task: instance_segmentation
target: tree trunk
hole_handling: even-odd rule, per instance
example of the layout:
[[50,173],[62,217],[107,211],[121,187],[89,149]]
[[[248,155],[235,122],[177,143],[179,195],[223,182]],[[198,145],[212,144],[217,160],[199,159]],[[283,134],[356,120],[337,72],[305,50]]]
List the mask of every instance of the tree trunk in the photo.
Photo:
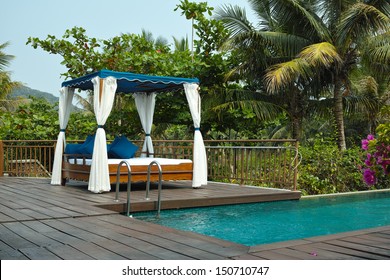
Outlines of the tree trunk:
[[346,149],[345,133],[344,128],[343,104],[343,98],[341,90],[337,87],[336,86],[334,93],[334,117],[336,122],[338,142],[338,147],[340,151],[345,151]]
[[302,131],[301,120],[295,117],[293,117],[292,122],[292,138],[297,140],[297,141],[301,142],[302,135]]
[[291,89],[289,98],[290,102],[289,107],[289,113],[291,117],[292,127],[292,138],[298,140],[300,143],[302,136],[302,121],[303,117],[302,114],[303,110],[302,105],[302,98],[301,93],[297,90],[292,90]]

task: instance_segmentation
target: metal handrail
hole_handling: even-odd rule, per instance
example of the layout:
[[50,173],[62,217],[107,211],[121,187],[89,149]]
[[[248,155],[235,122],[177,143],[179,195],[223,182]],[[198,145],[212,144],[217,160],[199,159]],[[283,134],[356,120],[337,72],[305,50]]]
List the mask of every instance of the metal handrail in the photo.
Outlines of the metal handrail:
[[162,170],[161,166],[158,161],[155,160],[151,162],[148,167],[147,180],[146,191],[146,195],[145,199],[148,200],[149,200],[150,185],[150,178],[151,168],[153,165],[157,165],[159,173],[158,190],[158,201],[157,214],[157,218],[161,217],[160,216],[161,206],[161,199],[162,181]]
[[119,202],[119,198],[118,200],[119,194],[120,176],[120,169],[123,164],[125,164],[127,167],[128,173],[127,192],[127,200],[126,213],[128,217],[131,217],[130,212],[130,201],[131,183],[131,168],[128,162],[126,161],[121,161],[118,166],[117,170],[116,185],[116,189],[115,202]]

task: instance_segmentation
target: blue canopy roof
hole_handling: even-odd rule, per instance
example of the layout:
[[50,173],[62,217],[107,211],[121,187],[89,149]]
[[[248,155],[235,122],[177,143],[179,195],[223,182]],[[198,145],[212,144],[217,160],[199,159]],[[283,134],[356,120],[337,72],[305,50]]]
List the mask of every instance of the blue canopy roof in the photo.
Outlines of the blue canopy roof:
[[136,74],[129,72],[119,72],[107,70],[102,70],[75,79],[63,82],[61,87],[66,87],[77,88],[83,90],[92,90],[93,86],[92,79],[95,77],[106,78],[111,76],[117,79],[117,88],[116,92],[126,93],[143,92],[154,92],[176,90],[174,89],[182,88],[182,85],[188,83],[199,83],[198,79],[158,76],[145,75],[141,74]]

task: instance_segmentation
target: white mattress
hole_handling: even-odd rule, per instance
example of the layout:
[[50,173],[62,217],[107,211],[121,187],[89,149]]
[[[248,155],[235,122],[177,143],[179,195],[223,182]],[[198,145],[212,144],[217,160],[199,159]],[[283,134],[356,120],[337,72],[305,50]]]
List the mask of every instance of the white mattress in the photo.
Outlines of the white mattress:
[[[122,161],[124,161],[128,162],[131,166],[134,165],[144,165],[148,166],[152,161],[156,161],[161,165],[176,165],[184,163],[191,163],[193,162],[189,159],[179,159],[159,158],[133,158],[129,159],[108,159],[108,164],[118,164]],[[82,159],[69,159],[69,163],[74,164],[83,164],[84,160]],[[85,159],[85,164],[87,165],[91,165],[92,159]]]

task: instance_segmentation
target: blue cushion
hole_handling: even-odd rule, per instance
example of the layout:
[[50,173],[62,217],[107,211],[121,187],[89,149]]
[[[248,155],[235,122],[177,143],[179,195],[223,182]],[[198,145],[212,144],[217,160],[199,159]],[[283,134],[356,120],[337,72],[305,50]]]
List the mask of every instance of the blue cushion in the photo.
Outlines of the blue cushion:
[[81,144],[67,144],[65,150],[64,154],[78,154],[82,153],[80,151]]
[[88,135],[87,138],[83,144],[81,144],[80,151],[81,154],[90,155],[94,154],[93,153],[94,143],[95,139],[95,135]]
[[110,147],[109,154],[109,158],[116,158],[125,159],[132,158],[135,154],[138,149],[138,146],[137,146],[130,141],[128,140],[126,136],[121,136],[115,138]]

